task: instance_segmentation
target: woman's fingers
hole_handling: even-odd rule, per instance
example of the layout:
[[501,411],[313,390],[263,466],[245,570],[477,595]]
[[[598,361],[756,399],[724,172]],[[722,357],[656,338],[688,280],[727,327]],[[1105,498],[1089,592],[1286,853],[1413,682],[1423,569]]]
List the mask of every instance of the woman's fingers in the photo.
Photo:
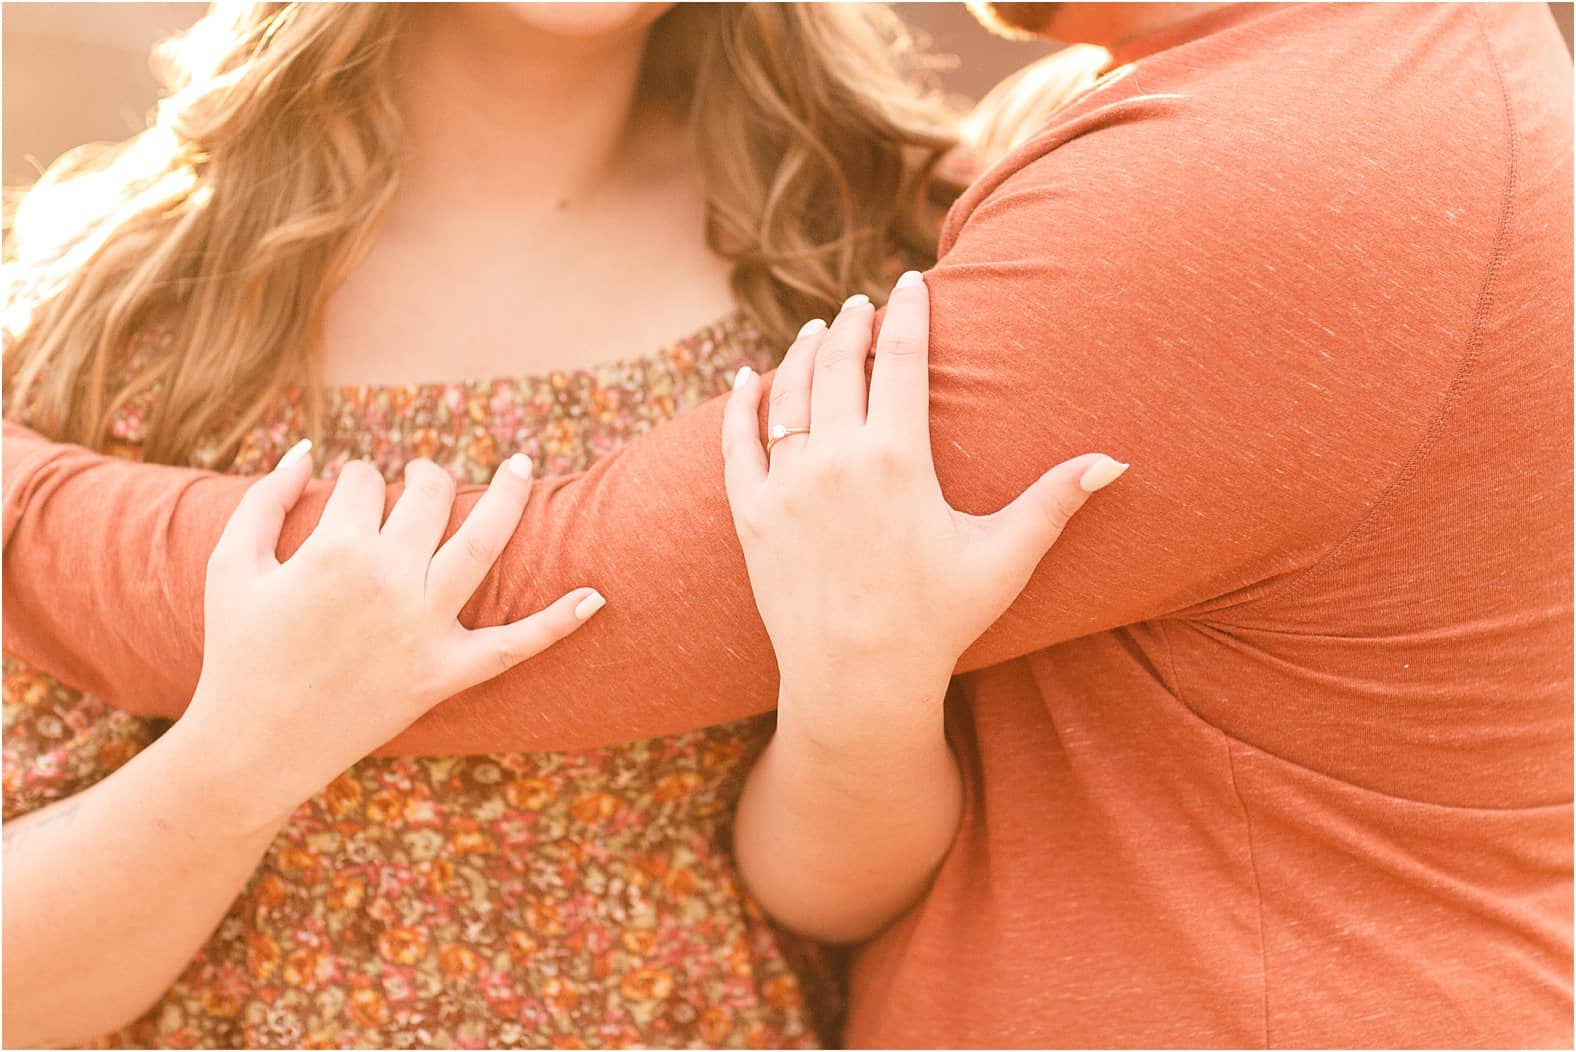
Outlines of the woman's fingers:
[[514,533],[530,493],[532,468],[530,458],[518,453],[508,458],[495,474],[492,482],[456,532],[433,556],[427,575],[427,595],[446,612],[457,614],[480,584]]
[[811,397],[811,418],[814,422],[816,436],[835,439],[864,424],[866,413],[865,364],[870,342],[873,308],[867,296],[857,295],[846,300],[816,351]]
[[1062,463],[1049,470],[1005,508],[985,518],[988,556],[1004,579],[1026,582],[1035,567],[1056,541],[1070,520],[1084,505],[1093,493],[1113,482],[1127,470],[1128,465],[1103,454],[1085,454]]
[[408,462],[404,474],[404,490],[383,526],[382,536],[402,551],[418,557],[423,571],[446,531],[455,493],[455,484],[450,474],[429,460],[419,459]]
[[313,473],[310,456],[311,441],[303,439],[284,454],[275,469],[252,484],[227,523],[216,546],[216,551],[277,565],[276,549],[285,518],[300,496]]
[[905,443],[912,443],[915,450],[929,456],[928,371],[929,304],[926,285],[920,272],[910,271],[900,277],[891,295],[876,344],[869,396],[868,419],[870,426],[888,430]]
[[811,388],[815,360],[818,349],[827,332],[827,325],[818,318],[803,326],[774,375],[768,413],[768,442],[772,443],[774,435],[788,434],[771,445],[770,457],[802,447],[806,435],[794,432],[811,427]]
[[517,622],[500,626],[464,631],[453,671],[457,679],[451,682],[451,692],[461,690],[491,678],[521,662],[538,654],[575,631],[605,605],[605,598],[593,588],[581,588],[564,595],[546,608]]
[[381,474],[366,461],[352,460],[343,465],[312,537],[352,537],[358,540],[376,535],[382,523],[386,488]]
[[762,380],[749,366],[743,366],[736,373],[732,389],[724,410],[722,434],[725,486],[731,509],[738,509],[758,484],[766,478],[767,461],[759,432],[759,405],[762,387]]

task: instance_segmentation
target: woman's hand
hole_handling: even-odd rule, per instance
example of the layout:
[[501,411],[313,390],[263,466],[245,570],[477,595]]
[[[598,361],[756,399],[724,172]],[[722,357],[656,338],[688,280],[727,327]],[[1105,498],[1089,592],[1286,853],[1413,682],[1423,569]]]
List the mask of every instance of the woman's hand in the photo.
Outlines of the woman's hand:
[[4,1002],[7,1038],[20,1045],[77,1044],[134,1020],[167,989],[220,921],[291,811],[347,767],[390,738],[438,700],[497,673],[571,633],[603,604],[592,589],[577,589],[541,613],[511,625],[466,632],[455,617],[518,524],[530,487],[530,467],[523,457],[512,458],[451,540],[439,549],[450,515],[454,485],[430,462],[414,461],[406,471],[407,490],[383,524],[383,481],[367,464],[348,464],[312,537],[284,564],[274,558],[282,524],[311,473],[304,442],[247,492],[211,558],[207,575],[204,665],[193,705],[172,729],[118,770],[81,793],[4,824]]
[[1088,496],[1120,475],[1126,466],[1100,454],[1084,455],[1053,468],[1006,508],[989,516],[964,515],[949,506],[940,490],[930,452],[928,412],[928,297],[921,275],[909,273],[893,292],[879,339],[867,397],[865,376],[873,310],[863,295],[849,300],[830,328],[816,321],[805,326],[777,373],[771,392],[767,448],[758,439],[759,378],[745,372],[737,381],[723,422],[727,490],[755,596],[778,659],[781,680],[776,734],[747,779],[733,831],[740,873],[764,909],[786,926],[827,942],[868,939],[917,900],[951,844],[962,807],[962,782],[943,727],[944,697],[958,657],[1014,600],[1041,558]]
[[851,684],[913,685],[905,696],[926,697],[947,678],[964,650],[1007,609],[1071,517],[1094,491],[1114,481],[1127,467],[1102,454],[1086,454],[1055,466],[1007,507],[986,517],[964,514],[950,507],[941,492],[931,456],[928,407],[928,293],[919,273],[902,277],[891,295],[866,393],[866,359],[871,338],[872,306],[864,296],[850,298],[830,328],[817,321],[806,324],[775,375],[770,397],[767,450],[758,437],[759,377],[741,370],[727,409],[723,433],[727,492],[758,607],[769,634],[785,685],[807,684],[803,692],[825,709],[809,715],[819,737],[873,725],[844,702]]
[[251,488],[229,522],[210,561],[206,580],[204,662],[195,698],[183,721],[210,735],[216,749],[243,752],[237,763],[256,763],[269,773],[258,819],[268,819],[274,807],[292,808],[418,718],[438,701],[499,673],[569,635],[605,603],[593,588],[575,589],[541,612],[512,624],[475,630],[462,628],[457,616],[515,530],[530,492],[530,460],[518,453],[501,467],[488,490],[450,540],[440,546],[449,521],[455,486],[447,473],[427,460],[406,467],[404,494],[383,522],[385,485],[371,465],[347,464],[313,534],[282,564],[275,555],[282,525],[311,474],[307,443],[301,443]]

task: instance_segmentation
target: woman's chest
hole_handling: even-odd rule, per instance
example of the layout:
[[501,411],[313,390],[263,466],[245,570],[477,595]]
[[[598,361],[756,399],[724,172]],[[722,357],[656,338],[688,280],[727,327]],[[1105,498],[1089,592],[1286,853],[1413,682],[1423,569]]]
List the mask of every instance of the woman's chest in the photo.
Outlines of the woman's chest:
[[[583,471],[651,428],[727,390],[741,364],[763,365],[764,345],[746,321],[732,315],[641,357],[530,376],[446,383],[338,388],[325,391],[325,414],[314,450],[320,474],[332,478],[349,459],[366,460],[395,483],[410,460],[427,457],[462,483],[485,483],[515,451],[529,454],[539,475]],[[649,823],[685,823],[727,811],[742,765],[763,745],[759,724],[748,722],[671,738],[609,747],[580,754],[364,760],[298,813],[283,840],[315,824],[319,838],[330,830],[349,838],[343,848],[395,855],[410,848],[405,838],[475,833],[484,819],[513,847],[579,833],[615,813],[631,817],[640,836],[650,835]],[[308,429],[303,393],[291,390],[244,442],[232,470],[243,474],[265,470]]]
[[[460,483],[485,483],[505,458],[518,451],[530,455],[540,475],[558,475],[584,470],[653,427],[726,391],[739,365],[764,366],[769,358],[764,342],[739,315],[729,315],[649,355],[530,375],[435,383],[336,387],[325,391],[317,447],[319,471],[331,478],[347,460],[363,458],[395,482],[410,459],[428,458],[451,472]],[[310,407],[300,390],[290,390],[240,446],[233,469],[241,474],[263,471],[310,428]]]
[[641,352],[732,309],[731,266],[706,245],[704,204],[696,194],[678,191],[671,200],[625,201],[543,215],[446,214],[442,217],[405,217],[381,231],[368,253],[329,301],[325,318],[324,375],[329,384],[401,384],[467,376],[514,376],[588,367]]

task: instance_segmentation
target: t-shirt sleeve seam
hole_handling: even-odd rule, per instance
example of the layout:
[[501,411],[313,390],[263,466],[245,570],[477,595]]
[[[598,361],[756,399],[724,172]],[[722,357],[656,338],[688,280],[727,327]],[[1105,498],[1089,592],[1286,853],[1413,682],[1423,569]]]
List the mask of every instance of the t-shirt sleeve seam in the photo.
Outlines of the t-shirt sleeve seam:
[[1394,478],[1381,491],[1378,497],[1331,547],[1306,566],[1233,606],[1295,596],[1315,584],[1321,571],[1329,567],[1376,518],[1399,498],[1402,491],[1413,480],[1444,429],[1475,364],[1507,248],[1515,194],[1519,176],[1518,165],[1519,138],[1508,87],[1477,7],[1468,5],[1483,49],[1499,89],[1506,142],[1505,180],[1486,272],[1478,295],[1467,340],[1454,373],[1435,412]]

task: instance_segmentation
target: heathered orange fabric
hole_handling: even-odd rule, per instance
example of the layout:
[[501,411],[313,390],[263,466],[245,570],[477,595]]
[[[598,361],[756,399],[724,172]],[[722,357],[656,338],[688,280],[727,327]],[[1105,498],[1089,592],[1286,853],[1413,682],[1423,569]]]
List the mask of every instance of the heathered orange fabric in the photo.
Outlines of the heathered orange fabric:
[[[969,512],[997,508],[1057,459],[1096,448],[1133,462],[1131,473],[1082,512],[1011,611],[966,654],[953,723],[970,788],[962,832],[925,902],[858,956],[848,1039],[854,1045],[1571,1045],[1572,808],[1571,465],[1572,204],[1571,65],[1544,4],[1496,6],[1246,7],[1204,17],[1123,53],[1125,64],[972,188],[951,215],[932,287],[934,446],[946,494]],[[396,751],[442,753],[575,747],[681,731],[770,709],[776,674],[726,511],[718,450],[718,404],[674,420],[582,475],[540,484],[517,538],[471,611],[476,622],[518,617],[575,584],[598,584],[611,600],[594,624],[547,654],[446,704],[395,743]],[[43,442],[8,425],[5,449],[6,645],[21,658],[135,712],[177,714],[197,678],[203,561],[245,483],[195,472],[127,464]],[[289,523],[286,552],[307,533],[327,493],[318,485]]]

